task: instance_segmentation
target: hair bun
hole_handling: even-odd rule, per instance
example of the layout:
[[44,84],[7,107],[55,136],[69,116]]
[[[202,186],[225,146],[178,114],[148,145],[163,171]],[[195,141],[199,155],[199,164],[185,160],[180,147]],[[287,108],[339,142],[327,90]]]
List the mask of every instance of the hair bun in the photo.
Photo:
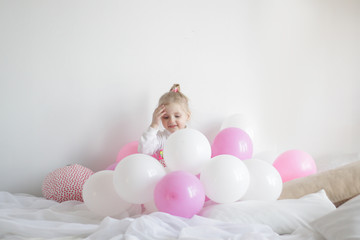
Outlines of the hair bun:
[[173,85],[170,90],[170,92],[180,92],[180,85],[178,84],[173,84]]

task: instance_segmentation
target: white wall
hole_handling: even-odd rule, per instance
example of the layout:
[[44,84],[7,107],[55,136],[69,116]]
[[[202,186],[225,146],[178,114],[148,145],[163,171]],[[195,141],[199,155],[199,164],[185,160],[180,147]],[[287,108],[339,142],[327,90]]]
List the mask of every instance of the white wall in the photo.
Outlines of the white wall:
[[287,1],[185,0],[181,1],[151,0],[98,1],[94,0],[0,0],[0,190],[41,195],[41,182],[48,173],[67,164],[78,163],[97,171],[105,168],[115,161],[117,153],[124,144],[137,139],[150,122],[152,112],[160,95],[169,89],[174,82],[180,83],[184,92],[190,98],[193,115],[191,126],[201,131],[212,141],[224,119],[234,113],[242,113],[252,119],[255,133],[254,139],[255,151],[271,150],[279,152],[294,148],[309,152],[317,160],[332,155],[351,154],[360,152],[360,68],[360,1],[302,1]]

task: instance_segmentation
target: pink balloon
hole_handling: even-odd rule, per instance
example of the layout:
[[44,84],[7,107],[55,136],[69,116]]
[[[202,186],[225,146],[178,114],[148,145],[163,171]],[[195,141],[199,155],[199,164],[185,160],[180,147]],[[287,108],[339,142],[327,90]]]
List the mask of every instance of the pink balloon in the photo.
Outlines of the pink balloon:
[[274,162],[273,165],[279,172],[283,182],[286,182],[298,178],[304,177],[313,174],[317,172],[317,168],[314,159],[307,153],[303,151],[297,150],[289,150],[279,155]]
[[205,192],[202,184],[198,178],[194,175],[188,172],[184,171],[175,171],[169,173],[158,182],[155,188],[154,193],[154,200],[155,204],[159,211],[165,212],[173,215],[187,218],[191,218],[200,211],[203,207],[205,200]]
[[138,153],[138,141],[134,141],[127,144],[121,148],[118,154],[116,162],[118,163],[119,162],[124,158],[127,156]]
[[232,155],[242,160],[248,159],[252,158],[253,148],[252,140],[246,132],[239,128],[226,128],[219,132],[216,136],[213,142],[212,147],[212,157],[224,154]]

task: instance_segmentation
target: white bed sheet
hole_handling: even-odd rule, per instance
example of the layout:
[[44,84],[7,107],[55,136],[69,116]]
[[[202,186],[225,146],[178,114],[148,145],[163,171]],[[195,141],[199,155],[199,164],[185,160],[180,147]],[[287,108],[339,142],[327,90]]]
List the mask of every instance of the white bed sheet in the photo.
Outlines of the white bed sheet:
[[114,239],[139,240],[147,239],[151,240],[158,239],[171,240],[169,239],[198,240],[220,239],[243,240],[301,240],[305,239],[314,240],[324,240],[313,231],[311,227],[299,229],[293,234],[284,236],[280,236],[274,232],[271,228],[265,225],[255,224],[241,224],[229,223],[198,216],[188,219],[173,216],[165,213],[157,212],[147,215],[141,214],[141,207],[138,205],[134,205],[127,211],[115,218],[105,217],[100,217],[88,210],[84,203],[75,201],[71,201],[60,203],[42,198],[24,194],[13,194],[6,192],[0,192],[0,239]]

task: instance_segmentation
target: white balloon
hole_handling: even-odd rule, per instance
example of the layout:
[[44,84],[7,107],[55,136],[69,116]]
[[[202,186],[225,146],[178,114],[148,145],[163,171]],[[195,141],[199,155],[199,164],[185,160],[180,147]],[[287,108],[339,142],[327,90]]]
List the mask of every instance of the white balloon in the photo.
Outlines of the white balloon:
[[282,185],[283,187],[282,179],[279,173],[274,166],[265,161],[260,160],[256,159],[248,159],[243,161],[247,167],[249,171],[250,177],[250,182],[248,190],[245,194],[241,199],[244,200],[277,200],[280,195],[282,191]]
[[83,186],[82,194],[83,198],[85,204],[89,210],[102,216],[115,216],[123,212],[129,208],[131,204],[122,199],[116,192],[113,183],[113,171],[109,170],[104,170],[94,174],[87,180]]
[[166,171],[159,161],[152,157],[148,155],[142,154],[133,154],[126,157],[120,161],[114,171],[114,178],[113,180],[116,192],[126,201],[136,204],[142,204],[148,202],[153,199],[153,192],[156,185],[162,177],[166,175]]
[[245,131],[250,137],[254,142],[254,136],[253,125],[249,119],[249,118],[242,114],[234,114],[224,120],[221,126],[220,131],[226,128],[228,128],[232,127],[239,128]]
[[205,192],[208,198],[218,203],[229,203],[234,202],[240,199],[246,192],[248,188],[249,184],[249,173],[247,168],[243,161],[231,155],[219,155],[211,159],[211,160],[203,169],[200,175],[200,179],[204,186]]
[[169,170],[173,171],[178,170],[187,171],[195,175],[200,173],[201,170],[204,165],[211,160],[211,146],[207,138],[200,132],[196,130],[192,129],[183,129],[173,133],[167,140],[165,144],[163,152],[164,156],[164,160]]

